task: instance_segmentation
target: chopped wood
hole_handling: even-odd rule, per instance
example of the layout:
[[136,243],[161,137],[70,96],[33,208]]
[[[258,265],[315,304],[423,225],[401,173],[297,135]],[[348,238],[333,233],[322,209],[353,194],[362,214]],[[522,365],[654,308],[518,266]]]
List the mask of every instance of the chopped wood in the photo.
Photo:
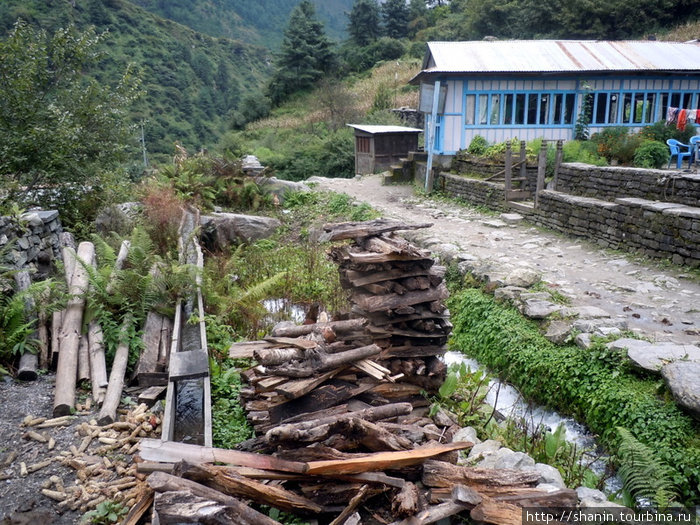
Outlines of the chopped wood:
[[420,510],[420,498],[418,489],[414,483],[407,482],[401,491],[393,498],[391,505],[392,511],[396,517],[402,518],[414,515]]
[[244,342],[237,342],[232,344],[229,348],[228,356],[233,359],[252,359],[254,356],[254,351],[263,348],[271,348],[275,345],[266,341],[246,341]]
[[303,350],[307,350],[315,348],[318,344],[316,342],[306,339],[293,338],[287,337],[266,337],[265,341],[272,343],[278,346],[293,346]]
[[509,503],[496,501],[484,495],[482,502],[472,509],[469,516],[474,520],[482,522],[491,523],[497,525],[522,525],[522,509]]
[[394,309],[400,306],[410,306],[422,303],[431,302],[445,299],[450,295],[445,285],[442,283],[437,287],[431,288],[427,290],[420,290],[408,292],[401,295],[397,294],[390,294],[378,296],[368,294],[358,293],[354,294],[353,299],[362,309],[371,312]]
[[537,471],[524,471],[512,469],[490,469],[474,467],[459,467],[446,462],[445,461],[425,461],[423,468],[423,482],[426,486],[435,487],[450,487],[456,484],[475,485],[509,486],[507,487],[535,485],[540,477]]
[[263,348],[255,349],[253,355],[256,361],[265,366],[272,366],[284,364],[294,360],[299,360],[304,358],[304,351],[297,347],[293,348]]
[[474,445],[468,442],[458,442],[443,445],[439,445],[398,452],[381,452],[358,458],[343,460],[317,461],[308,463],[308,474],[315,475],[342,474],[350,474],[400,468],[421,463],[430,458],[455,450],[462,450]]
[[301,497],[292,492],[276,486],[264,484],[240,475],[235,470],[224,467],[217,467],[204,464],[194,464],[183,461],[175,465],[174,474],[201,483],[226,494],[251,500],[269,505],[286,511],[316,514],[322,512],[322,507],[307,498]]
[[363,485],[358,492],[350,501],[346,507],[339,516],[334,519],[329,525],[341,525],[345,524],[347,519],[353,514],[355,510],[360,504],[365,497],[369,489],[368,485]]
[[269,368],[267,372],[277,375],[284,375],[292,377],[308,377],[313,375],[317,372],[323,372],[343,366],[365,358],[377,355],[381,352],[381,348],[374,344],[334,354],[319,353],[309,356],[304,362],[297,364],[291,364]]
[[88,337],[89,352],[90,360],[91,384],[93,400],[98,404],[102,404],[105,396],[108,384],[108,380],[103,339],[103,333],[98,321],[94,320],[89,323],[87,338]]
[[296,399],[310,392],[315,388],[327,380],[335,376],[341,370],[333,370],[311,378],[306,379],[288,380],[284,383],[278,384],[274,387],[274,391],[282,395],[288,399]]
[[428,228],[432,226],[432,223],[407,224],[402,222],[388,219],[377,219],[372,221],[336,223],[330,223],[323,225],[324,232],[319,238],[320,242],[348,239],[371,236],[402,230],[412,230]]
[[148,491],[140,497],[137,501],[131,508],[128,513],[121,522],[120,525],[137,525],[141,519],[151,507],[154,501],[154,491]]
[[140,455],[143,460],[174,463],[184,460],[194,463],[213,463],[217,462],[260,469],[299,473],[305,473],[308,467],[305,463],[301,463],[283,460],[272,456],[193,445],[169,441],[165,442],[153,439],[142,439],[139,445]]
[[320,333],[325,329],[329,328],[338,335],[357,332],[361,332],[366,324],[366,319],[357,318],[355,319],[315,323],[300,325],[290,325],[285,323],[281,323],[275,326],[272,331],[272,336],[277,337],[291,337],[289,338],[299,337],[315,333]]
[[[252,509],[237,499],[192,481],[184,479],[162,472],[153,472],[147,479],[148,484],[158,493],[163,493],[179,491],[187,494],[181,500],[185,507],[189,506],[188,502],[192,500],[192,496],[209,500],[222,504],[231,509],[233,515],[227,515],[228,521],[220,522],[225,524],[235,523],[255,525],[279,525],[278,522]],[[157,505],[155,505],[162,522],[169,523],[164,520],[164,511]],[[156,502],[160,496],[156,495]]]
[[113,362],[108,385],[104,400],[99,414],[97,420],[99,425],[106,425],[112,423],[116,420],[116,414],[121,398],[126,370],[128,365],[129,349],[128,340],[126,334],[129,320],[125,320],[122,329],[123,340],[118,345]]

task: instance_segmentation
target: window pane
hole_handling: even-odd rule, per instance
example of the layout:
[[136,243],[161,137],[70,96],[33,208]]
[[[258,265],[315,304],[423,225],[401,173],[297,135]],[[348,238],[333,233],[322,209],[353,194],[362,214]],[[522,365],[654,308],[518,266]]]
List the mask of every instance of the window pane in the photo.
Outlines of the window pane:
[[671,99],[670,106],[676,108],[680,107],[680,94],[678,93],[672,93],[671,95]]
[[665,120],[667,116],[667,112],[669,105],[669,97],[668,93],[662,93],[661,96],[661,118]]
[[527,98],[528,102],[527,117],[527,124],[537,124],[537,110],[538,94],[529,94]]
[[553,124],[561,124],[562,116],[562,112],[563,94],[554,94],[554,109]]
[[574,94],[566,94],[564,98],[564,124],[571,124],[573,121],[574,108],[575,96]]
[[539,121],[540,124],[549,124],[549,94],[542,94],[540,98],[540,102]]
[[504,117],[504,124],[512,124],[513,120],[513,108],[514,94],[505,94]]
[[465,125],[474,125],[475,121],[475,95],[466,95],[465,100]]
[[525,112],[525,94],[515,94],[515,119],[514,124],[524,124]]
[[644,95],[640,93],[637,94],[633,95],[633,101],[634,99],[633,108],[634,112],[633,113],[633,123],[641,123],[643,120]]
[[632,115],[632,93],[623,93],[623,104],[622,119],[622,123],[629,123]]
[[500,95],[492,95],[491,99],[491,103],[490,124],[492,125],[496,125],[500,123]]
[[486,95],[479,95],[479,124],[487,124],[488,106],[487,108],[488,96]]
[[647,93],[645,97],[644,122],[648,123],[652,123],[658,120],[658,113],[656,107],[656,93]]
[[619,95],[616,93],[610,94],[609,101],[609,106],[607,123],[618,123],[618,105]]
[[607,105],[608,97],[608,93],[597,93],[596,96],[596,103],[594,123],[606,123],[606,118],[605,120]]

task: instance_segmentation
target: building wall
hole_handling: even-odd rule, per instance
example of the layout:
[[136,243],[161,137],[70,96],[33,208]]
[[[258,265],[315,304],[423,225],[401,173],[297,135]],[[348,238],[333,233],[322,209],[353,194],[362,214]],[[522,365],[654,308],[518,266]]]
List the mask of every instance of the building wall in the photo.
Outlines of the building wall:
[[49,263],[53,259],[62,259],[59,236],[62,231],[58,211],[37,211],[26,213],[21,216],[19,221],[12,217],[0,217],[0,251],[1,255],[0,264],[19,270],[34,269],[43,273],[49,269],[41,267]]

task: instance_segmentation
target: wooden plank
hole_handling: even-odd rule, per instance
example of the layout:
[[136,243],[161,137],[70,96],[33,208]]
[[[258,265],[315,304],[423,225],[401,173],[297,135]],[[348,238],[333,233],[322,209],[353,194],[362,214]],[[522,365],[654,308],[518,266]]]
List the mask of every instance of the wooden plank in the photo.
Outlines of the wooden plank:
[[450,451],[466,449],[474,445],[470,441],[447,444],[415,449],[409,451],[389,452],[380,452],[362,457],[343,460],[334,460],[309,462],[307,473],[311,475],[350,474],[400,468],[421,463],[428,459]]
[[162,397],[165,393],[168,387],[164,385],[154,385],[156,386],[151,386],[139,394],[138,399],[139,404],[143,403],[150,407],[154,405],[156,401]]
[[276,345],[291,346],[304,350],[309,349],[313,349],[319,346],[317,342],[306,339],[295,338],[289,337],[274,337],[270,336],[263,339],[268,342],[276,344]]
[[338,374],[343,369],[338,369],[334,370],[331,370],[316,377],[312,377],[307,379],[289,380],[284,383],[275,386],[274,391],[284,396],[288,399],[296,399],[310,392],[322,383]]
[[305,463],[293,462],[266,455],[207,447],[169,441],[165,442],[157,439],[142,439],[139,444],[140,455],[143,460],[170,463],[174,463],[184,460],[194,463],[214,463],[218,462],[267,470],[275,470],[296,473],[305,473],[308,467]]
[[149,490],[149,491],[142,495],[132,507],[126,517],[121,521],[120,525],[137,525],[140,521],[143,515],[150,509],[154,499],[154,492]]
[[405,230],[414,230],[432,227],[433,223],[423,223],[409,224],[398,221],[387,219],[377,219],[372,221],[336,223],[330,223],[323,225],[324,232],[319,238],[320,242],[332,241],[377,235],[394,231]]
[[209,363],[207,353],[201,350],[194,350],[192,351],[185,351],[177,352],[171,355],[169,373],[169,378],[171,382],[186,379],[191,379],[199,377],[204,377],[209,375]]
[[154,311],[150,311],[147,315],[144,325],[142,338],[143,344],[143,348],[140,355],[139,360],[133,375],[140,385],[139,376],[141,373],[156,372],[160,349],[160,345],[164,316]]
[[275,346],[274,344],[267,341],[246,341],[242,342],[233,343],[229,348],[228,356],[233,359],[253,359],[255,350],[263,348],[271,348]]
[[367,494],[369,488],[368,485],[363,485],[358,492],[350,501],[346,507],[329,525],[343,525],[350,516],[360,504],[363,500]]
[[539,473],[535,471],[524,471],[512,469],[493,469],[470,467],[459,467],[443,461],[426,461],[423,467],[423,484],[432,487],[450,487],[456,484],[463,484],[469,486],[473,484],[503,486],[524,486],[537,484],[539,477]]

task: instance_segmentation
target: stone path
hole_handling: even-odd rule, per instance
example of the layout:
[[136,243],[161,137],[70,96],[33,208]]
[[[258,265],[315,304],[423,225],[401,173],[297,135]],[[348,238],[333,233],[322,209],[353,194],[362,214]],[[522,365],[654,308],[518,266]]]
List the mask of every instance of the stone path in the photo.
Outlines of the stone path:
[[[588,241],[565,236],[534,227],[523,221],[517,215],[484,212],[449,201],[416,196],[411,186],[382,186],[381,174],[352,179],[311,178],[322,189],[346,193],[375,207],[385,216],[411,222],[432,222],[435,226],[419,233],[420,239],[411,239],[437,252],[452,254],[473,273],[488,282],[493,282],[496,292],[517,305],[526,316],[542,320],[557,311],[565,317],[577,317],[572,326],[580,333],[575,342],[583,347],[590,343],[590,335],[609,335],[627,328],[655,344],[617,344],[622,348],[630,348],[630,357],[636,365],[658,373],[666,363],[677,361],[678,367],[664,367],[663,374],[679,403],[700,416],[700,284],[700,278],[681,267],[662,265],[641,261],[629,254],[603,250]],[[533,274],[539,276],[570,301],[567,307],[553,303],[547,293],[533,293],[527,289]],[[564,340],[572,323],[551,322],[548,336],[553,340]]]

